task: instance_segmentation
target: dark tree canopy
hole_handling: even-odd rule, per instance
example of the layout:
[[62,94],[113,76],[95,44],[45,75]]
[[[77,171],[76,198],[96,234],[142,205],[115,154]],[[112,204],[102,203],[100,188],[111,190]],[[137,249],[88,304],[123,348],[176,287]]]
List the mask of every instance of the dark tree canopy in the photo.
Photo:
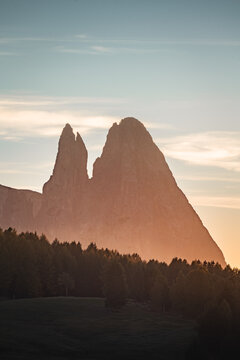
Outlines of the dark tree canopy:
[[[60,296],[64,295],[92,297],[105,297],[107,306],[114,308],[120,308],[129,300],[143,303],[151,310],[162,312],[173,312],[185,317],[193,319],[198,323],[199,335],[201,340],[212,354],[212,358],[221,358],[226,348],[234,350],[240,336],[240,271],[229,266],[224,269],[217,263],[194,261],[190,264],[184,260],[175,258],[169,265],[153,260],[147,262],[142,260],[137,254],[120,254],[116,251],[105,249],[98,249],[95,243],[91,243],[86,249],[82,249],[81,242],[60,243],[57,239],[50,244],[45,236],[29,232],[17,234],[13,228],[4,231],[0,229],[0,297],[5,299],[39,297]],[[191,357],[196,358],[195,354]],[[217,346],[220,342],[221,346]]]
[[106,298],[106,306],[113,308],[119,308],[126,304],[127,296],[127,284],[126,280],[125,271],[121,263],[115,259],[108,262],[103,270],[102,278],[103,280],[103,292]]

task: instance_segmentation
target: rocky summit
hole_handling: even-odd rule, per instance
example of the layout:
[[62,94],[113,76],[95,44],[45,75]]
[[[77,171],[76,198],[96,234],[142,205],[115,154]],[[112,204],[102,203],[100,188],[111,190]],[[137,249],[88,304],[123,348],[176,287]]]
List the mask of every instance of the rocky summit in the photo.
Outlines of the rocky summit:
[[106,247],[117,250],[123,253],[137,253],[144,259],[156,259],[168,262],[174,257],[180,257],[191,261],[195,259],[219,262],[224,267],[225,261],[222,252],[214,241],[183,193],[178,187],[162,153],[153,141],[151,136],[142,123],[134,118],[124,118],[119,124],[114,123],[108,133],[101,157],[97,158],[93,167],[93,177],[89,180],[87,172],[87,150],[80,135],[75,136],[69,123],[64,127],[59,142],[57,157],[52,176],[44,185],[42,194],[33,191],[12,189],[4,186],[0,186],[0,224],[1,228],[13,227],[20,231],[28,230],[42,232],[51,240],[57,237],[61,241],[80,241],[85,248],[90,242],[95,242],[98,247]]

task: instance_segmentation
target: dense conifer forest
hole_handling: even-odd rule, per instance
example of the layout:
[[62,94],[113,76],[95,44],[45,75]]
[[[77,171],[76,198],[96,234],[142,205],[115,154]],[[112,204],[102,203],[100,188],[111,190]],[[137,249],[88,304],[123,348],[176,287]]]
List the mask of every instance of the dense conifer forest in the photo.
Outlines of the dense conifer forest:
[[196,260],[189,264],[186,260],[175,258],[168,264],[154,260],[144,261],[136,254],[120,254],[116,251],[105,249],[98,249],[93,242],[83,251],[80,242],[60,243],[57,239],[50,244],[44,235],[39,236],[35,233],[26,232],[18,234],[14,229],[0,230],[0,299],[10,299],[59,296],[92,297],[104,297],[106,306],[118,312],[128,302],[144,304],[151,311],[162,313],[172,313],[196,321],[199,335],[199,340],[191,346],[190,352],[201,354],[200,348],[207,348],[210,353],[219,358],[235,350],[240,336],[240,271],[227,266],[223,269],[220,265],[213,262],[201,262]]

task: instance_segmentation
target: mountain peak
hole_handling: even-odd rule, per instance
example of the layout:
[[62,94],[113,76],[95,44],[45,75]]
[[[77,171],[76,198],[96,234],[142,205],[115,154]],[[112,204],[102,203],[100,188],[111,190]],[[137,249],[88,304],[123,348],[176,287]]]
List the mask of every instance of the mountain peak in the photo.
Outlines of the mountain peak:
[[63,142],[64,140],[64,143],[66,138],[68,142],[71,141],[75,141],[75,136],[73,132],[73,130],[69,123],[67,123],[64,127],[61,134],[59,141],[59,145],[60,144],[62,140]]
[[69,131],[73,132],[73,130],[70,124],[68,123],[66,123],[63,129],[63,133],[65,131]]
[[[63,129],[59,142],[57,157],[52,176],[44,186],[42,198],[35,198],[33,203],[26,202],[25,195],[20,198],[24,203],[14,215],[14,219],[23,219],[18,222],[12,221],[11,226],[24,226],[29,223],[29,228],[33,228],[37,223],[37,231],[45,233],[51,239],[56,237],[64,241],[72,241],[80,238],[84,247],[93,239],[99,247],[107,247],[125,253],[137,252],[140,256],[146,259],[155,258],[162,261],[170,261],[174,257],[185,258],[190,261],[197,259],[209,261],[213,260],[225,265],[224,255],[213,240],[183,193],[178,187],[163,155],[142,123],[133,117],[128,117],[121,120],[119,124],[114,123],[108,133],[101,157],[96,160],[93,167],[93,177],[89,181],[87,173],[87,151],[84,143],[78,132],[76,137],[69,123]],[[19,198],[19,190],[11,192],[8,199],[8,191],[2,190],[3,196],[8,205],[7,216],[4,220],[9,220]],[[32,205],[37,208],[38,214],[31,214]],[[0,207],[0,221],[3,220]]]
[[128,117],[124,118],[120,121],[119,126],[124,127],[122,126],[133,127],[140,127],[144,128],[144,126],[140,121],[133,117]]
[[57,183],[61,186],[65,185],[65,187],[70,189],[79,186],[87,180],[87,151],[84,143],[81,137],[78,132],[76,138],[71,126],[67,123],[63,129],[62,133],[60,137],[58,147],[58,151],[54,168],[53,173],[48,182],[44,186],[44,192],[51,188],[50,183]]
[[65,125],[65,129],[66,127],[70,127],[72,129],[71,125],[68,123],[66,123]]
[[102,240],[99,234],[104,233],[104,246],[112,247],[114,237],[119,250],[124,251],[135,251],[136,242],[139,247],[137,251],[143,257],[151,258],[155,254],[159,254],[166,261],[170,261],[173,253],[180,257],[190,259],[198,258],[203,259],[214,259],[224,264],[223,256],[185,196],[178,187],[162,153],[153,140],[150,134],[140,121],[132,117],[128,117],[121,120],[119,124],[114,123],[110,129],[101,155],[95,162],[93,168],[93,180],[92,184],[96,201],[92,204],[93,212],[93,218],[96,218],[96,234],[92,235],[93,238]]

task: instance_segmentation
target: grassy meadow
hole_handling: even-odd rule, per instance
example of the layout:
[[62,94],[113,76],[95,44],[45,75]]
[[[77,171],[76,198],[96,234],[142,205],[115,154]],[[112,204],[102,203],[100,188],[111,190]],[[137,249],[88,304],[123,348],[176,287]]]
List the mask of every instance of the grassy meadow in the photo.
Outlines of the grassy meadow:
[[195,322],[185,320],[178,316],[157,313],[149,311],[145,306],[129,302],[121,311],[112,311],[106,308],[103,298],[54,297],[56,298],[42,298],[0,301],[0,353],[1,359],[99,359],[184,359],[187,350],[196,336]]

